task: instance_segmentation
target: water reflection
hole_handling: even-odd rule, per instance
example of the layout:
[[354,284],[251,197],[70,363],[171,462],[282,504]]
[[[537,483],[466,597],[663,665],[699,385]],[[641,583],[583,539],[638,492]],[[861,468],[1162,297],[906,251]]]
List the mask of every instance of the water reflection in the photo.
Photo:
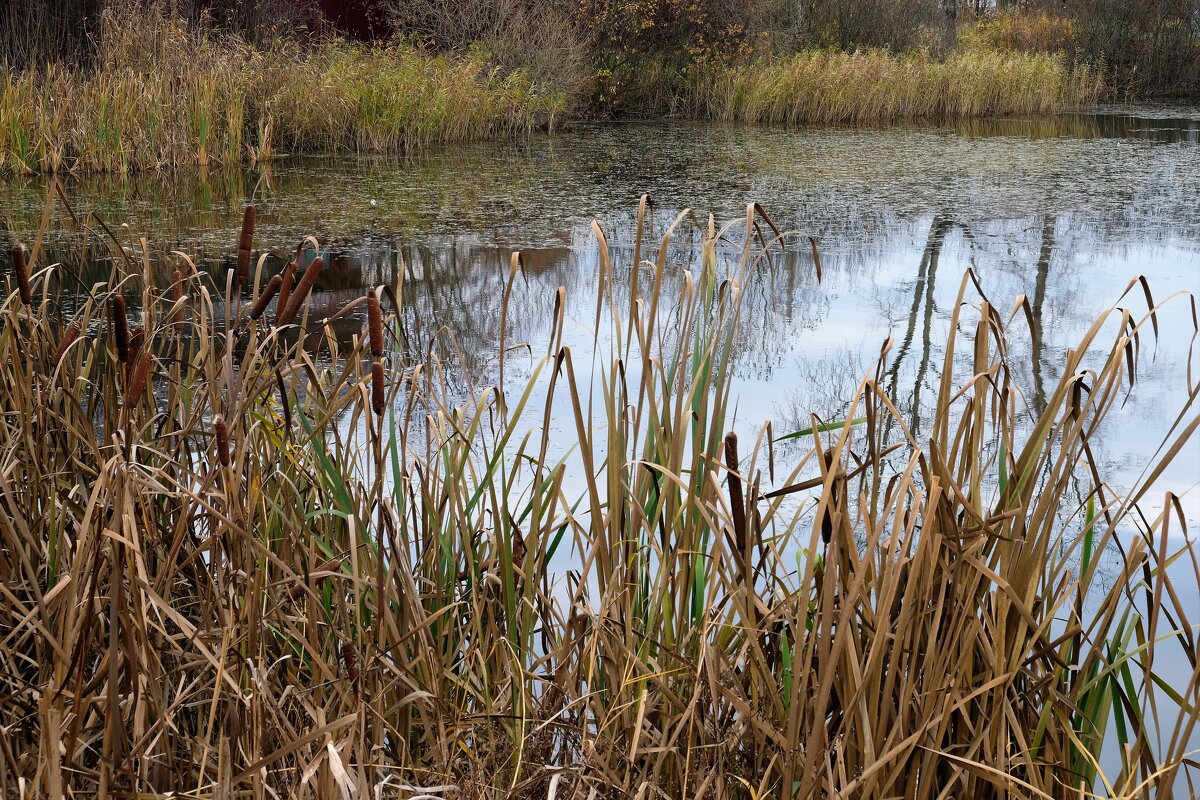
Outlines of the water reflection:
[[[806,240],[793,242],[745,288],[747,311],[738,342],[738,424],[806,425],[811,411],[833,418],[886,339],[895,340],[885,368],[887,382],[913,430],[922,436],[962,273],[972,266],[993,303],[1006,311],[1023,295],[1028,301],[1030,333],[1015,340],[1013,358],[1033,408],[1041,408],[1066,351],[1098,312],[1115,302],[1130,275],[1145,274],[1158,295],[1200,288],[1200,150],[1194,140],[1200,108],[1146,107],[1024,120],[978,121],[947,127],[827,130],[675,123],[583,125],[554,137],[459,147],[410,160],[284,158],[266,172],[214,171],[193,174],[77,177],[55,186],[28,177],[0,184],[0,222],[12,234],[28,241],[40,227],[47,193],[67,199],[53,208],[46,246],[87,286],[124,267],[113,238],[140,264],[140,235],[145,234],[162,284],[170,280],[172,249],[195,253],[217,296],[232,259],[242,205],[251,196],[259,203],[258,244],[274,248],[261,280],[278,270],[304,235],[318,235],[329,267],[315,290],[312,315],[326,318],[369,285],[395,285],[404,297],[400,333],[404,359],[415,363],[436,354],[461,392],[492,377],[510,249],[522,248],[526,267],[513,288],[508,340],[542,352],[557,287],[566,288],[570,328],[581,342],[590,342],[598,263],[588,224],[595,217],[604,226],[618,270],[615,291],[627,291],[636,198],[645,191],[658,200],[646,233],[647,256],[682,206],[698,209],[677,230],[668,259],[672,277],[694,263],[709,210],[720,219],[738,218],[749,201],[760,201],[782,227],[813,233],[820,242],[826,280],[818,286]],[[1099,448],[1116,464],[1139,464],[1164,411],[1178,400],[1191,321],[1165,312],[1160,353],[1144,365],[1138,389]],[[1200,455],[1190,450],[1166,479],[1181,493],[1200,477]],[[349,315],[335,330],[343,340],[358,334],[361,319]]]

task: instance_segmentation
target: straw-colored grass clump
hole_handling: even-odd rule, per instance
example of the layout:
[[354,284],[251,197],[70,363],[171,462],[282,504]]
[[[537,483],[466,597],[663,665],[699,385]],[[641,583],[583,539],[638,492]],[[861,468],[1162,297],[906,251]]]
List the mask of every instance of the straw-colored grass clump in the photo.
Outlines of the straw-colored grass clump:
[[0,64],[0,173],[79,171],[126,171],[196,165],[254,163],[271,157],[280,149],[300,151],[400,153],[433,143],[506,135],[552,126],[565,107],[561,94],[535,85],[523,72],[492,70],[482,52],[434,56],[404,44],[374,47],[325,40],[308,52],[297,52],[298,43],[259,49],[235,39],[190,30],[182,22],[150,8],[143,16],[106,14],[99,61],[91,70],[51,64],[34,71],[15,71]]
[[[285,304],[309,335],[296,340],[254,302],[268,282],[262,259],[230,302],[182,257],[161,285],[150,259],[118,256],[110,281],[91,287],[69,320],[56,312],[64,275],[30,249],[30,298],[11,286],[0,314],[0,790],[5,796],[198,797],[1072,797],[1100,789],[1097,759],[1107,738],[1119,756],[1103,768],[1114,797],[1166,796],[1181,772],[1200,697],[1194,621],[1165,572],[1176,503],[1155,519],[1135,512],[1158,470],[1197,427],[1196,389],[1147,479],[1126,495],[1112,493],[1088,464],[1089,441],[1127,391],[1156,313],[1117,312],[1085,333],[1039,415],[1028,409],[1007,362],[1006,313],[988,303],[965,276],[944,366],[931,438],[915,441],[872,371],[854,393],[851,425],[815,424],[792,467],[776,463],[771,432],[728,429],[741,291],[771,267],[752,234],[772,227],[752,206],[745,220],[703,232],[703,261],[675,266],[644,242],[642,205],[631,263],[613,264],[600,227],[596,356],[563,345],[564,303],[555,302],[528,380],[451,403],[439,364],[398,362],[402,286],[355,301],[339,314],[367,311],[368,334],[345,348],[303,304],[317,265],[305,269]],[[1190,666],[1148,705],[1154,657],[1173,647]],[[1119,540],[1123,552],[1110,586],[1094,582],[1100,562]],[[133,322],[145,332],[135,357],[119,331]],[[1193,545],[1184,546],[1175,566],[1200,574]],[[729,253],[722,244],[745,230],[746,248]]]
[[1096,100],[1103,86],[1097,73],[1081,65],[1069,68],[1061,55],[974,48],[956,52],[941,60],[924,53],[895,54],[875,50],[851,52],[811,51],[719,71],[698,84],[694,103],[705,115],[724,120],[826,124],[880,122],[917,118],[947,118],[1051,112],[1080,106]]

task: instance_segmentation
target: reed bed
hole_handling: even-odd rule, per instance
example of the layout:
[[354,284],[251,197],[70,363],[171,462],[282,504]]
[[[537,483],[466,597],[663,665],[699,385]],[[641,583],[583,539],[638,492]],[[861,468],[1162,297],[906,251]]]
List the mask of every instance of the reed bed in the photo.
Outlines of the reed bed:
[[1104,87],[1098,73],[1082,65],[1069,68],[1061,55],[971,48],[938,60],[926,53],[893,54],[885,51],[814,51],[722,69],[699,80],[689,101],[697,114],[723,120],[827,124],[881,122],[917,118],[959,118],[989,115],[1044,113],[1076,108],[1096,100]]
[[235,39],[194,31],[160,11],[146,10],[147,19],[105,17],[104,45],[97,68],[87,70],[51,64],[34,71],[16,71],[0,65],[0,173],[19,174],[69,171],[122,172],[193,165],[259,163],[283,151],[402,153],[430,144],[509,135],[553,126],[566,105],[561,93],[535,85],[522,70],[502,72],[489,66],[486,54],[478,51],[435,56],[401,43],[379,48],[328,40],[310,53],[298,53],[294,42],[260,50]]
[[[731,378],[741,293],[769,265],[770,221],[752,205],[745,219],[705,230],[700,264],[669,264],[667,242],[645,243],[643,200],[629,264],[613,264],[600,226],[595,345],[580,351],[564,345],[565,297],[556,297],[526,383],[502,379],[514,344],[499,330],[496,385],[454,400],[439,360],[400,361],[402,287],[371,291],[338,314],[366,314],[366,334],[343,348],[305,306],[310,266],[286,300],[257,257],[240,292],[205,280],[185,256],[157,267],[136,251],[119,253],[111,279],[94,285],[67,319],[60,313],[64,275],[31,245],[0,310],[0,781],[4,796],[79,797],[976,797],[1170,797],[1172,785],[1196,786],[1196,761],[1185,761],[1200,701],[1195,622],[1164,568],[1170,563],[1200,580],[1196,546],[1175,541],[1177,501],[1168,495],[1161,516],[1141,508],[1160,470],[1199,426],[1194,385],[1167,442],[1130,493],[1114,493],[1090,464],[1088,443],[1129,389],[1156,327],[1156,311],[1115,310],[1085,333],[1038,414],[1031,411],[1007,362],[1006,326],[1025,319],[993,306],[964,275],[929,440],[914,440],[873,370],[857,386],[849,425],[815,420],[790,466],[775,457],[783,432],[730,430]],[[1156,653],[1182,652],[1191,676],[1155,677]],[[1116,550],[1119,566],[1110,585],[1097,583],[1098,564]],[[1098,759],[1106,740],[1120,753],[1101,773]],[[508,286],[521,279],[521,256],[514,253]]]

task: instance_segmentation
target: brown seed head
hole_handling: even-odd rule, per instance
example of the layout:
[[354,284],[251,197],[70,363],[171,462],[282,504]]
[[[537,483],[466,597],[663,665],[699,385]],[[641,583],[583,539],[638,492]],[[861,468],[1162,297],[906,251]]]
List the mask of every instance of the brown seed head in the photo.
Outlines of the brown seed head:
[[222,416],[217,414],[214,420],[214,428],[218,452],[218,460],[221,465],[227,467],[230,465],[230,454],[228,428]]
[[283,282],[283,276],[278,274],[273,276],[256,299],[250,311],[250,317],[253,321],[259,319],[265,311],[270,302],[279,290]]
[[283,274],[281,285],[279,289],[276,305],[276,316],[278,320],[286,308],[290,295],[295,283],[295,276],[298,266],[298,260],[292,260],[287,266]]
[[295,290],[289,298],[288,304],[282,316],[276,320],[278,325],[288,325],[295,319],[324,266],[323,258],[317,256],[311,263],[297,283]]
[[239,239],[234,281],[235,289],[245,284],[248,278],[257,208],[253,205],[248,205],[245,210]]
[[385,392],[385,379],[383,366],[380,360],[376,359],[372,365],[372,409],[376,415],[381,416],[386,408]]
[[143,326],[138,325],[130,334],[129,345],[129,363],[136,363],[144,342],[145,334]]
[[378,359],[383,353],[383,328],[381,307],[377,290],[373,289],[368,292],[368,323],[371,354]]
[[62,335],[53,357],[52,363],[56,368],[61,361],[67,349],[75,342],[79,335],[81,330],[81,322],[77,319],[72,321]]
[[148,348],[140,353],[130,378],[125,397],[125,407],[129,410],[135,409],[139,403],[143,393],[152,363],[152,358]]
[[122,362],[129,363],[129,331],[125,300],[123,296],[118,294],[111,299],[111,311],[114,341],[116,346],[118,357]]
[[11,250],[11,254],[15,276],[18,286],[21,301],[27,306],[32,306],[32,295],[25,249],[22,244],[15,244]]

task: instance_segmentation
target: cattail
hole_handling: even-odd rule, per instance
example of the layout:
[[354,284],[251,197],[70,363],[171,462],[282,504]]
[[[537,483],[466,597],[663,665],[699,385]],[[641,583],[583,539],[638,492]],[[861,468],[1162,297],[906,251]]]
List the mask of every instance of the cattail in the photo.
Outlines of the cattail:
[[279,290],[283,282],[283,277],[278,274],[272,277],[253,304],[250,313],[250,318],[255,321],[262,316],[271,300]]
[[27,306],[32,306],[32,296],[25,250],[23,244],[17,244],[12,247],[11,252],[13,267],[20,294],[21,301]]
[[111,310],[114,339],[119,360],[128,364],[129,356],[129,332],[125,301],[123,296],[118,294],[111,299]]
[[[838,512],[840,504],[840,482],[836,476],[831,485],[831,490],[826,505],[826,509],[821,520],[821,532],[823,543],[830,544],[834,530],[834,516]],[[826,451],[823,457],[827,472],[835,468],[835,460],[832,452]]]
[[372,409],[376,415],[381,416],[384,412],[386,404],[385,401],[385,382],[384,371],[382,363],[378,358],[372,363]]
[[214,427],[217,444],[219,464],[227,468],[230,464],[230,454],[228,428],[222,416],[218,414],[214,420]]
[[280,317],[286,308],[292,289],[294,288],[295,276],[298,266],[298,260],[294,259],[287,266],[284,272],[276,303],[276,318]]
[[728,483],[732,518],[735,536],[735,545],[739,558],[743,557],[746,552],[746,530],[745,507],[741,477],[738,472],[737,436],[735,432],[731,431],[724,438],[726,464],[729,470]]
[[245,284],[248,278],[256,216],[256,207],[248,204],[245,210],[239,239],[235,272],[234,285],[235,289]]
[[377,290],[372,289],[368,293],[368,324],[371,354],[377,359],[383,355],[383,331],[382,314]]
[[277,318],[277,324],[281,326],[290,324],[298,314],[312,287],[324,266],[323,258],[317,256],[310,264],[296,285],[295,290],[289,298],[288,304],[281,317]]
[[140,353],[126,389],[125,402],[126,409],[130,410],[135,409],[140,401],[149,373],[152,363],[152,357],[148,348]]
[[81,331],[81,322],[77,319],[72,321],[62,335],[59,343],[52,360],[52,363],[56,368],[61,361],[66,351],[77,339]]
[[129,363],[135,363],[137,360],[143,345],[145,333],[143,326],[138,325],[130,335],[128,347],[128,359]]

